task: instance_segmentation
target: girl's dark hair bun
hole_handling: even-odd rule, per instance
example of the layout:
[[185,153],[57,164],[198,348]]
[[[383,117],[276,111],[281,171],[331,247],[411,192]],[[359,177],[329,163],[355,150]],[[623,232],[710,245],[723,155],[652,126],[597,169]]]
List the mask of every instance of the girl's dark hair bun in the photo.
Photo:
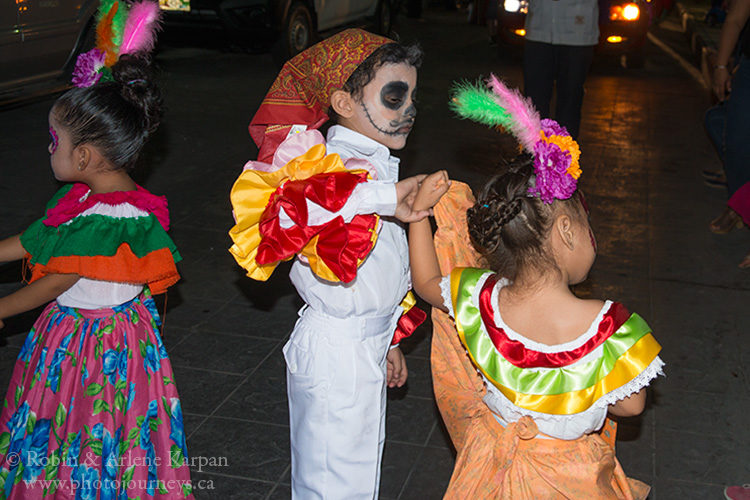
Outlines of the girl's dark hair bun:
[[67,128],[74,146],[85,143],[94,144],[114,167],[127,170],[133,168],[145,143],[158,126],[161,118],[163,101],[161,93],[153,77],[148,60],[124,54],[111,69],[113,81],[100,81],[90,87],[72,89],[58,98],[53,108],[56,117],[61,124]]
[[137,106],[144,114],[144,127],[149,134],[153,133],[159,125],[163,110],[163,100],[160,89],[155,83],[149,60],[124,54],[112,68],[113,80],[121,85],[121,95],[127,101]]

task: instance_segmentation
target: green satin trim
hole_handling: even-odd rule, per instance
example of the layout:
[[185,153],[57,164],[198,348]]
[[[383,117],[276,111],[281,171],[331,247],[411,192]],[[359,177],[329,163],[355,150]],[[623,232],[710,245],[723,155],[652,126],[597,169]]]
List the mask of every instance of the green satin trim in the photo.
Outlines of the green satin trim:
[[453,275],[451,281],[455,316],[460,338],[475,363],[494,383],[502,385],[513,391],[529,395],[555,395],[587,389],[597,384],[607,376],[624,354],[642,338],[652,332],[646,322],[637,314],[633,313],[626,322],[617,329],[615,333],[602,344],[602,356],[574,366],[555,368],[519,368],[507,361],[496,349],[483,325],[479,308],[471,300],[478,283],[489,271],[478,269],[464,269]]
[[46,226],[41,218],[34,222],[21,236],[21,243],[25,250],[31,254],[31,264],[39,263],[45,265],[53,258],[71,256],[114,256],[120,245],[126,242],[137,257],[141,258],[153,251],[165,248],[169,249],[175,261],[179,262],[181,257],[174,243],[153,214],[139,217],[117,218],[99,214],[74,217],[70,222],[57,227]]

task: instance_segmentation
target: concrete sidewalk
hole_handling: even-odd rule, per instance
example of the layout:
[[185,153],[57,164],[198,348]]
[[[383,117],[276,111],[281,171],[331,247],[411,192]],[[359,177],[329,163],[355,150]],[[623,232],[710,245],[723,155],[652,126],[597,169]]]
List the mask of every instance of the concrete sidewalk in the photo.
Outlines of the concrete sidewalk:
[[[735,267],[750,246],[747,230],[721,236],[710,233],[706,225],[725,205],[725,193],[704,187],[699,171],[720,165],[703,129],[702,116],[711,103],[706,91],[669,57],[649,43],[645,69],[628,70],[605,58],[598,58],[587,81],[581,135],[582,186],[592,210],[592,223],[600,250],[589,279],[576,290],[581,296],[617,300],[646,319],[663,348],[667,376],[653,383],[647,409],[640,418],[624,420],[618,432],[617,454],[627,474],[652,485],[651,500],[721,500],[723,485],[750,482],[750,313],[750,272]],[[290,457],[283,349],[300,304],[282,266],[267,283],[248,280],[227,251],[232,218],[227,194],[246,160],[257,157],[246,126],[277,72],[269,55],[224,52],[203,47],[164,46],[158,55],[168,107],[164,122],[144,154],[149,171],[137,178],[148,190],[169,197],[173,238],[185,260],[178,265],[183,278],[169,294],[164,337],[181,397],[190,456],[220,461],[193,469],[197,499],[289,499]],[[432,9],[420,20],[406,20],[400,31],[403,41],[419,40],[427,54],[419,75],[419,116],[405,151],[400,152],[402,177],[447,168],[452,177],[479,188],[502,158],[517,153],[515,142],[493,130],[455,118],[446,106],[451,83],[495,72],[516,87],[522,84],[517,53],[500,53],[488,44],[486,28],[467,24],[462,13]],[[430,325],[425,325],[404,345],[410,374],[407,388],[389,392],[386,444],[381,485],[382,500],[440,500],[456,459],[434,403],[430,367]],[[49,170],[47,114],[53,98],[0,113],[0,236],[18,233],[36,219],[57,187]],[[34,313],[9,321],[0,333],[8,344],[0,349],[0,390],[4,390]],[[18,287],[20,264],[0,267],[0,295]]]

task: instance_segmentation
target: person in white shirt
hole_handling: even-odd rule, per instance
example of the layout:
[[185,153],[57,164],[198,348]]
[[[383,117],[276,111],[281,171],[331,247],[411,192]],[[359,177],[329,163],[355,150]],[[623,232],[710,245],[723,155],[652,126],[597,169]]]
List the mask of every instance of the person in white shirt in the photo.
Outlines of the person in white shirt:
[[[593,58],[594,49],[599,39],[598,14],[598,0],[530,0],[525,25],[526,32],[523,63],[524,83],[524,92],[532,101],[542,118],[553,118],[568,131],[573,138],[577,138],[579,132],[585,80]],[[556,103],[554,116],[550,115],[550,104],[554,89],[556,92]]]
[[[233,187],[232,198],[237,224],[230,233],[235,243],[230,251],[252,278],[266,279],[278,260],[297,254],[289,276],[305,304],[283,353],[286,358],[292,459],[292,497],[302,499],[377,499],[379,490],[380,465],[385,437],[386,386],[402,386],[408,377],[404,358],[397,344],[402,315],[416,312],[402,302],[411,287],[406,233],[400,222],[422,220],[429,211],[414,212],[410,207],[423,175],[398,181],[399,161],[389,151],[403,148],[414,123],[417,71],[423,52],[359,30],[347,30],[322,42],[293,58],[282,70],[252,121],[249,130],[260,147],[259,160],[272,163],[251,162]],[[267,206],[253,209],[253,218],[244,207],[254,187],[267,182],[273,183]],[[363,243],[366,250],[346,258],[326,247],[334,240],[343,253],[350,251],[363,224],[377,236]],[[322,136],[316,129],[330,118],[336,123],[328,130],[324,153]],[[361,175],[357,183],[343,189],[345,176]],[[260,238],[247,238],[248,231],[260,232]],[[325,172],[308,177],[308,171],[320,171],[327,165]],[[303,202],[295,193],[304,193]]]

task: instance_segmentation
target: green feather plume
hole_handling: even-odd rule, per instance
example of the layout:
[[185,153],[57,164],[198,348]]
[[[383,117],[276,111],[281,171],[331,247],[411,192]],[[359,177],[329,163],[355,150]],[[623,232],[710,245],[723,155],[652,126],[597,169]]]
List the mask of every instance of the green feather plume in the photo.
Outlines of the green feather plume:
[[97,12],[97,22],[100,22],[109,12],[112,6],[117,0],[101,0],[100,3],[99,8]]
[[113,39],[115,46],[119,48],[122,44],[124,29],[127,19],[129,11],[126,4],[119,0],[115,0],[120,2],[119,7],[113,19],[112,25]]
[[469,82],[461,82],[455,84],[452,90],[452,96],[449,106],[452,110],[462,118],[468,119],[493,127],[499,126],[507,129],[512,123],[512,117],[497,101],[494,93],[482,84],[473,84]]

